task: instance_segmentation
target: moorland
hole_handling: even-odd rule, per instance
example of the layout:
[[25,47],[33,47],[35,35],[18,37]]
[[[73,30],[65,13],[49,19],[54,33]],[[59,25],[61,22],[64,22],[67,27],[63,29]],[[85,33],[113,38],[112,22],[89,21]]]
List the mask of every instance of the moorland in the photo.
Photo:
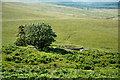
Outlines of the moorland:
[[[17,78],[22,78],[29,79],[27,78],[35,79],[39,78],[43,79],[52,78],[67,78],[71,79],[76,78],[119,78],[119,70],[120,66],[119,65],[120,63],[118,53],[118,11],[116,3],[108,3],[110,4],[105,3],[96,5],[96,3],[92,4],[92,5],[88,5],[88,3],[84,3],[81,7],[81,3],[49,3],[27,2],[4,2],[2,5],[2,46],[3,44],[2,51],[2,77],[6,79],[12,78],[16,79]],[[53,30],[57,35],[56,40],[49,48],[49,49],[42,51],[39,50],[34,48],[34,46],[30,47],[30,46],[23,47],[14,45],[14,42],[16,39],[17,30],[18,26],[27,24],[32,23],[40,23],[38,22],[50,24],[51,25]],[[54,45],[58,45],[65,46],[63,45],[76,46],[82,46],[83,48],[90,49],[88,50],[78,51],[74,50],[70,50]]]

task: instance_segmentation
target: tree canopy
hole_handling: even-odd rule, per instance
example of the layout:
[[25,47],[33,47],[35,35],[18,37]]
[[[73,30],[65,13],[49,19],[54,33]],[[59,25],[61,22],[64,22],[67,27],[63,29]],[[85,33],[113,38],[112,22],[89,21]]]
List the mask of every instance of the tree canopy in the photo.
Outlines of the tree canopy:
[[15,43],[17,46],[25,46],[30,45],[34,46],[39,49],[42,49],[48,46],[50,46],[50,43],[51,45],[53,41],[54,43],[55,39],[54,38],[58,36],[53,31],[50,25],[43,23],[38,23],[36,24],[28,24],[24,26],[22,25],[18,27],[18,30],[17,39]]

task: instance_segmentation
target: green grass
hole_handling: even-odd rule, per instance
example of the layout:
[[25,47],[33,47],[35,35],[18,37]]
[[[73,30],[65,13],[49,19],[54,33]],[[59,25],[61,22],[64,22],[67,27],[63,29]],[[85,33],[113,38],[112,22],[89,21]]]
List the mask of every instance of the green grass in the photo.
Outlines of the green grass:
[[30,23],[34,23],[41,22],[49,23],[58,36],[56,39],[56,42],[53,44],[57,44],[61,45],[65,44],[70,45],[78,45],[82,46],[86,48],[97,48],[99,49],[110,48],[114,50],[117,50],[118,44],[118,31],[117,33],[118,28],[117,21],[111,20],[100,20],[84,19],[75,19],[71,20],[67,19],[64,19],[60,20],[45,20],[23,21],[17,21],[3,22],[2,37],[3,35],[2,41],[3,39],[3,45],[12,44],[13,44],[16,39],[17,29],[18,26]]
[[107,10],[102,9],[94,10],[96,9],[90,10],[81,10],[77,8],[70,7],[66,7],[52,4],[46,3],[21,3],[17,2],[19,3],[13,2],[15,3],[3,3],[3,19],[36,19],[47,18],[47,19],[51,18],[55,19],[53,18],[82,18],[97,19],[105,19],[109,17],[114,16],[117,18],[117,14],[118,14],[117,10],[111,10],[113,9]]
[[[5,78],[40,78],[44,79],[49,78],[118,78],[119,74],[118,69],[119,71],[120,65],[119,67],[120,62],[118,59],[118,55],[117,51],[118,47],[118,21],[116,20],[107,20],[104,18],[117,15],[117,11],[115,10],[95,10],[89,11],[74,9],[75,8],[62,7],[50,4],[42,3],[3,3],[3,12],[2,19],[3,17],[2,28],[2,45],[5,47],[2,47],[2,77]],[[13,45],[15,40],[16,40],[17,28],[21,25],[23,25],[31,23],[39,23],[37,22],[42,22],[50,24],[52,27],[53,31],[55,31],[57,35],[56,42],[53,43],[53,45],[70,45],[82,46],[85,48],[91,49],[93,50],[83,51],[82,52],[76,51],[66,50],[57,48],[54,46],[54,50],[49,49],[44,51],[40,51],[36,49],[33,47],[25,47],[7,46],[8,44]],[[70,15],[70,14],[74,14],[75,15]],[[102,11],[104,12],[99,12]],[[82,15],[85,14],[84,16]]]
[[43,13],[39,11],[32,9],[27,8],[23,9],[25,8],[21,6],[23,5],[20,6],[8,3],[3,3],[3,16],[2,14],[4,20],[5,19],[33,19],[46,18],[55,18],[52,16],[46,15]]
[[[3,17],[2,28],[2,41],[3,45],[13,44],[16,38],[17,31],[17,27],[21,25],[24,25],[30,23],[44,22],[50,24],[58,36],[56,39],[56,42],[52,44],[57,44],[61,45],[65,44],[74,45],[78,45],[88,48],[107,49],[109,49],[112,51],[117,51],[118,43],[118,24],[117,20],[105,20],[103,16],[112,16],[113,15],[118,13],[114,10],[112,12],[109,10],[103,10],[104,12],[98,12],[101,10],[86,11],[84,10],[78,10],[73,8],[61,7],[52,4],[42,3],[3,3],[3,12],[2,19]],[[104,19],[95,19],[91,18],[94,16],[96,18],[102,17]],[[81,16],[81,14],[85,14],[88,16]],[[75,14],[75,16],[71,15],[66,15],[69,14]],[[99,14],[103,15],[101,16],[97,15]],[[107,13],[107,15],[103,13]],[[94,13],[95,15],[92,14]],[[109,13],[110,12],[112,13]],[[111,15],[108,15],[109,14]]]
[[[91,50],[79,52],[80,51],[69,51],[57,48],[54,48],[54,50],[49,49],[44,51],[40,51],[36,49],[33,47],[24,47],[8,46],[4,46],[2,49],[2,54],[3,52],[2,59],[2,77],[5,78],[16,78],[16,79],[21,77],[22,78],[43,78],[41,77],[48,78],[119,78],[119,72],[118,72],[120,65],[119,67],[120,62],[118,58],[118,53],[115,53],[96,50]],[[56,50],[57,52],[54,51]]]

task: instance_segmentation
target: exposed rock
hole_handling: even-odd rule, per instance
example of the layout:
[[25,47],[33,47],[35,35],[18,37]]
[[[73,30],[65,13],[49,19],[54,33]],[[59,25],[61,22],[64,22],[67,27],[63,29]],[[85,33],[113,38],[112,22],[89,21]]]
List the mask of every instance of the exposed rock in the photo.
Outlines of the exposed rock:
[[80,51],[87,50],[91,50],[89,49],[84,49],[83,47],[79,46],[67,45],[52,45],[55,46],[60,47],[64,49],[73,50]]

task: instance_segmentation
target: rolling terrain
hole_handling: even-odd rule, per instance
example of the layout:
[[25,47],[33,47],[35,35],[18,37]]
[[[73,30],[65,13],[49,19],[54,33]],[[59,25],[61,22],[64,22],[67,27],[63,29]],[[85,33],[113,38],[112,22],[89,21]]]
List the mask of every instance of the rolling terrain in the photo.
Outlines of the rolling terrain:
[[[5,18],[6,19],[10,19],[8,18],[12,19],[12,15],[14,15],[14,18],[17,18],[17,16],[19,20],[20,19],[23,17],[23,18],[27,18],[28,15],[30,19],[31,18],[38,18],[36,19],[44,18],[56,18],[54,17],[59,18],[81,18],[96,19],[105,19],[110,17],[113,16],[116,18],[117,18],[117,9],[99,9],[87,10],[78,8],[65,6],[53,4],[47,3],[33,2],[35,3],[27,2],[22,3],[24,2],[19,3],[21,2],[12,2],[10,3],[3,3],[3,16],[4,16],[3,19]],[[9,15],[5,14],[4,13],[5,11],[9,11],[14,13],[13,14],[9,13]],[[20,18],[20,16],[18,17],[18,15],[22,15]],[[25,13],[24,15],[21,13]],[[12,10],[9,9],[12,8]],[[4,8],[5,5],[5,10]],[[20,11],[17,11],[18,10]],[[30,14],[27,14],[28,13]],[[39,18],[38,17],[39,15]]]
[[[50,79],[77,79],[89,78],[87,79],[96,78],[103,78],[108,79],[112,78],[117,79],[119,78],[119,73],[120,63],[118,49],[118,24],[117,17],[112,18],[114,17],[112,16],[117,16],[117,9],[96,9],[88,10],[67,6],[59,5],[48,3],[40,3],[20,2],[12,2],[8,3],[3,3],[2,10],[3,8],[2,21],[2,69],[0,74],[2,74],[2,78],[5,80],[9,80],[10,79],[14,80],[23,79],[27,80],[32,79],[41,79],[45,80]],[[27,47],[19,46],[15,46],[14,43],[15,39],[16,41],[17,28],[21,25],[29,24],[30,23],[46,23],[51,25],[53,30],[57,34],[56,41],[50,46],[44,50],[42,51],[38,49],[37,49],[33,46],[25,46]],[[66,46],[65,45],[77,46],[81,46],[86,49],[89,49],[87,50],[80,51],[78,50],[69,50],[65,48],[61,46]],[[54,45],[62,45],[60,46],[56,46]]]
[[[2,32],[3,30],[3,45],[6,44],[13,44],[15,40],[17,31],[17,27],[20,25],[24,25],[28,23],[32,23],[43,22],[50,24],[53,28],[53,30],[57,33],[58,37],[56,38],[56,42],[53,44],[60,44],[60,45],[64,44],[75,45],[79,45],[88,48],[110,49],[117,50],[118,43],[117,38],[118,40],[118,35],[117,31],[118,27],[117,28],[118,24],[117,20],[114,20],[110,19],[110,20],[102,18],[104,19],[99,19],[99,15],[100,13],[103,17],[104,16],[111,16],[118,13],[116,12],[118,11],[114,10],[114,14],[111,13],[111,15],[108,13],[112,10],[105,10],[108,11],[107,14],[103,14],[105,13],[99,10],[97,12],[93,10],[93,11],[80,10],[77,8],[68,7],[56,5],[45,3],[21,3],[23,2],[19,3],[15,2],[17,3],[3,3],[3,16],[2,14],[3,27]],[[98,19],[94,19],[93,17],[98,18]],[[75,14],[75,16],[73,15],[71,14]],[[86,17],[84,16],[85,14],[86,16]],[[95,14],[97,15],[92,15]]]

